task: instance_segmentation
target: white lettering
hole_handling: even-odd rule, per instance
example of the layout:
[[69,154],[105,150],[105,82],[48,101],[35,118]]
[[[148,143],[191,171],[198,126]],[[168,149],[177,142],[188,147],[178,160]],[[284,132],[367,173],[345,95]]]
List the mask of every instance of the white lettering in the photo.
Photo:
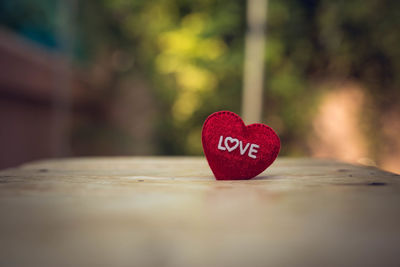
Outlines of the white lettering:
[[223,136],[220,136],[219,142],[218,145],[218,149],[223,151],[227,149],[221,145],[223,140]]
[[244,149],[243,148],[243,144],[241,140],[240,143],[240,154],[243,155],[244,155],[244,154],[248,148],[250,144],[251,143],[247,143]]
[[256,153],[259,151],[255,149],[259,148],[259,145],[255,144],[251,144],[249,151],[248,156],[254,159],[258,158],[256,157],[257,156],[252,153]]
[[248,157],[255,159],[257,158],[256,153],[258,153],[258,148],[260,148],[260,146],[256,144],[247,143],[243,148],[243,142],[238,140],[237,138],[227,137],[224,140],[224,136],[220,136],[218,144],[218,150],[231,152],[233,151],[239,147],[239,149],[240,155],[244,155],[248,150]]
[[[239,143],[239,140],[235,138],[230,137],[226,137],[224,142],[225,146],[229,153],[230,152],[234,150],[238,147]],[[232,146],[228,145],[228,141],[230,143],[236,143]]]

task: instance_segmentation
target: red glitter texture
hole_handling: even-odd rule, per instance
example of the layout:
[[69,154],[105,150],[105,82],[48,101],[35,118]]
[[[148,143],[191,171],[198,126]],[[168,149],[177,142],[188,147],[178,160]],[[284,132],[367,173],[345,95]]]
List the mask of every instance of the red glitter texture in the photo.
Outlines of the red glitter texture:
[[[240,117],[235,113],[228,111],[220,111],[210,115],[206,120],[203,126],[202,133],[202,143],[204,152],[210,167],[214,174],[217,180],[234,180],[251,179],[259,174],[272,164],[278,155],[280,150],[280,141],[278,136],[273,129],[266,125],[257,123],[246,126]],[[229,152],[228,150],[221,151],[218,147],[221,135],[225,141],[226,137],[235,138],[242,142],[242,149],[247,143],[251,143],[245,153],[241,154],[239,146],[235,149]],[[248,152],[251,144],[255,144],[260,145],[255,154],[255,159],[248,156]],[[228,145],[234,146],[235,142],[228,142]]]

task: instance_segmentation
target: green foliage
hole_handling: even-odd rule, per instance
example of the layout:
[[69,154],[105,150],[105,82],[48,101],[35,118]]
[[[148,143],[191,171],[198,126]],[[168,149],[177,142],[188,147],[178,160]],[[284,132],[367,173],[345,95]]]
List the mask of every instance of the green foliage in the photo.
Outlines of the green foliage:
[[[157,126],[159,152],[165,154],[201,154],[200,139],[201,125],[207,115],[218,110],[228,109],[240,113],[244,40],[246,28],[245,18],[246,2],[223,0],[156,0],[152,1],[136,0],[89,0],[78,2],[76,18],[76,56],[83,63],[93,61],[99,54],[117,49],[134,59],[134,67],[124,70],[124,76],[140,72],[150,84],[159,107]],[[305,153],[304,141],[310,126],[310,119],[319,94],[319,89],[312,84],[320,79],[330,77],[356,80],[364,84],[379,108],[377,112],[399,101],[400,73],[400,35],[398,30],[400,1],[378,0],[331,1],[327,0],[269,0],[268,7],[265,84],[264,121],[278,127],[284,145],[283,154],[300,155]],[[37,20],[37,6],[52,9],[49,1],[35,1],[35,7],[28,1],[13,1],[8,4],[23,3],[17,8],[21,11],[12,19],[8,11],[8,18],[1,21],[15,28],[24,21]],[[30,16],[24,18],[19,14],[28,8]],[[47,28],[45,20],[42,24],[43,29]],[[3,3],[2,12],[7,8]],[[114,72],[115,77],[122,74]]]
[[137,61],[136,67],[146,70],[147,79],[151,82],[155,93],[160,102],[160,106],[162,110],[158,120],[158,139],[161,153],[172,154],[201,154],[200,137],[201,125],[207,115],[217,110],[226,109],[239,112],[242,68],[242,59],[244,28],[244,2],[222,1],[160,1],[104,1],[105,6],[114,17],[118,17],[119,23],[124,35],[132,40],[130,52],[135,54]]

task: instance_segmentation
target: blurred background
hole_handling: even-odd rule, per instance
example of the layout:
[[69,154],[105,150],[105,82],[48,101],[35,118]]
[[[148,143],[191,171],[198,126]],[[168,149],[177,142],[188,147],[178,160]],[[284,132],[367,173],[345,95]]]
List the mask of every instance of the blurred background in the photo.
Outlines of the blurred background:
[[202,155],[201,128],[206,117],[215,111],[230,110],[242,115],[247,123],[261,121],[278,131],[282,144],[281,156],[334,158],[343,161],[375,166],[400,174],[400,31],[400,2],[387,0],[252,0],[246,1],[216,0],[1,0],[0,8],[0,169],[40,158],[95,155]]

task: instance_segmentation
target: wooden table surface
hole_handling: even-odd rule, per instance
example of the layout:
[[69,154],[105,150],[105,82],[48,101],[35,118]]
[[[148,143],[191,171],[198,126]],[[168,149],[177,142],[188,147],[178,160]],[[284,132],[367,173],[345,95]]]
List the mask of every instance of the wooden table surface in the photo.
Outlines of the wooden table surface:
[[247,181],[215,181],[204,158],[172,157],[124,158],[77,158],[34,162],[0,172],[0,266],[230,266],[400,266],[400,176],[368,167],[356,166],[325,160],[280,158],[267,170],[255,179]]

